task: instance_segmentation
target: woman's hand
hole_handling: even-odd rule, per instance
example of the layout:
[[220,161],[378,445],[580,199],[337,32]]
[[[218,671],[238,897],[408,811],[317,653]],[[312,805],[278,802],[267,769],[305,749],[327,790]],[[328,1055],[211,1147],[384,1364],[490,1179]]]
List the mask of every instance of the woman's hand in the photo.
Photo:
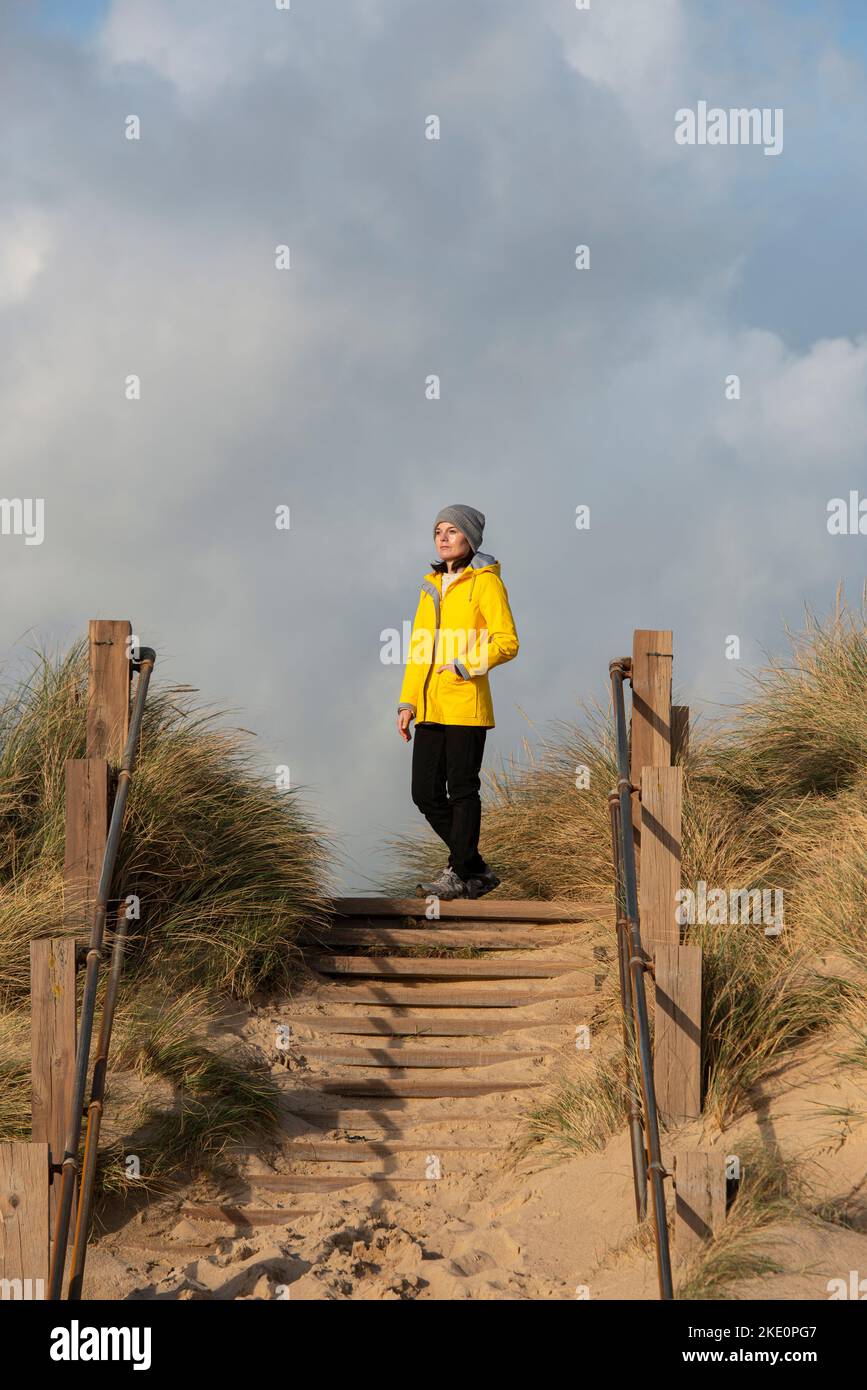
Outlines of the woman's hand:
[[451,662],[436,669],[438,674],[447,671],[449,671],[456,675],[460,679],[462,679],[457,671],[455,662]]
[[411,734],[409,730],[409,726],[414,716],[413,711],[409,709],[402,709],[398,712],[397,721],[398,732],[405,742],[411,741]]

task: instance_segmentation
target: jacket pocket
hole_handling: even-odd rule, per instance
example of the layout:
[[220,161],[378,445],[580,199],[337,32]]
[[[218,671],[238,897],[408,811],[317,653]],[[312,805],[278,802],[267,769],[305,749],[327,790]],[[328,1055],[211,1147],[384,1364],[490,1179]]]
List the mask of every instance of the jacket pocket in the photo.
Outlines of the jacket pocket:
[[441,674],[437,693],[440,705],[443,711],[445,722],[458,724],[475,722],[478,714],[478,690],[474,679],[465,680],[451,671],[446,671]]

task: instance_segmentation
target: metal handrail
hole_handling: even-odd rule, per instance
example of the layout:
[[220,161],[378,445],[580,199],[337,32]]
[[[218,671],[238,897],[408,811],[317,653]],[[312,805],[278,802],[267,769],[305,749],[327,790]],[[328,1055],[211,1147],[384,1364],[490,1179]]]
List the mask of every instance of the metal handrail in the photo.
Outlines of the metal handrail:
[[609,806],[615,879],[616,927],[624,1052],[626,1063],[627,1106],[637,1221],[644,1221],[647,1211],[647,1167],[640,1098],[635,1079],[634,1063],[635,1055],[635,1023],[629,967],[630,947],[623,889],[623,877],[620,871],[620,811],[618,793],[614,790],[609,796]]
[[[142,647],[132,664],[139,674],[102,863],[90,942],[86,957],[86,970],[76,1051],[75,1070],[62,1165],[61,1189],[56,1213],[48,1296],[53,1301],[61,1298],[76,1181],[80,1172],[79,1152],[85,1094],[106,915],[131,780],[139,742],[146,695],[156,656],[154,649]],[[125,931],[120,928],[115,939],[111,976],[106,996],[88,1116],[85,1169],[76,1219],[76,1246],[69,1298],[79,1298],[84,1265],[84,1248],[91,1207],[96,1165],[96,1151],[105,1081],[105,1069],[122,958]]]
[[[669,1176],[662,1162],[644,974],[651,966],[640,940],[636,866],[631,797],[639,790],[631,783],[623,682],[631,677],[632,663],[628,657],[610,662],[618,779],[617,788],[610,795],[621,985],[624,1009],[624,1038],[627,1050],[629,1108],[636,1207],[640,1220],[645,1213],[648,1178],[651,1193],[660,1298],[674,1299],[665,1199],[664,1179]],[[638,1135],[635,1113],[637,1102],[632,1074],[633,1058],[637,1051],[642,1098],[641,1125],[644,1134]]]

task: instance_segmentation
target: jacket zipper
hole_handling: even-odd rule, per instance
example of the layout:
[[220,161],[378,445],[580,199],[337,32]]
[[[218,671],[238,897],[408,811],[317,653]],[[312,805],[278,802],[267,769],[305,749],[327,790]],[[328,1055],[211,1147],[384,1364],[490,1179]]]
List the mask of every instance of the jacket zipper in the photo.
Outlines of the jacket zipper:
[[[442,584],[440,584],[439,599],[439,619],[434,631],[433,652],[432,659],[425,680],[422,691],[422,698],[423,716],[426,712],[427,687],[436,661],[436,652],[438,635],[441,627],[442,608],[445,596],[442,592]],[[454,582],[458,581],[466,571],[464,569]],[[450,584],[449,589],[447,592],[451,589],[452,585]]]

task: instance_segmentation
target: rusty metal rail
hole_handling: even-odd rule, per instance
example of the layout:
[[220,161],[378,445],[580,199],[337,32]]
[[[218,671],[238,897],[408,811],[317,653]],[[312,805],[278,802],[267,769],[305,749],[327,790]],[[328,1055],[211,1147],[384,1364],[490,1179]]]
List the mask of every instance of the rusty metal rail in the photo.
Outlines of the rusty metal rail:
[[83,1171],[75,1222],[75,1242],[68,1296],[70,1300],[80,1298],[96,1170],[96,1157],[104,1095],[107,1058],[124,949],[125,927],[119,927],[115,937],[110,978],[105,997],[88,1114],[83,1169],[79,1157],[85,1095],[106,916],[128,796],[140,738],[145,701],[157,653],[143,646],[132,663],[139,676],[108,830],[88,950],[77,1041],[73,1087],[61,1170],[62,1174],[50,1268],[48,1297],[53,1300],[61,1299],[76,1183]]
[[627,1077],[627,1100],[637,1218],[643,1221],[647,1212],[647,1191],[650,1187],[660,1298],[668,1301],[674,1297],[666,1211],[664,1181],[669,1175],[662,1161],[644,975],[653,968],[641,946],[632,808],[632,798],[639,790],[631,783],[628,736],[625,711],[624,682],[631,678],[632,659],[623,657],[610,663],[618,780],[609,797],[615,881],[616,916]]

